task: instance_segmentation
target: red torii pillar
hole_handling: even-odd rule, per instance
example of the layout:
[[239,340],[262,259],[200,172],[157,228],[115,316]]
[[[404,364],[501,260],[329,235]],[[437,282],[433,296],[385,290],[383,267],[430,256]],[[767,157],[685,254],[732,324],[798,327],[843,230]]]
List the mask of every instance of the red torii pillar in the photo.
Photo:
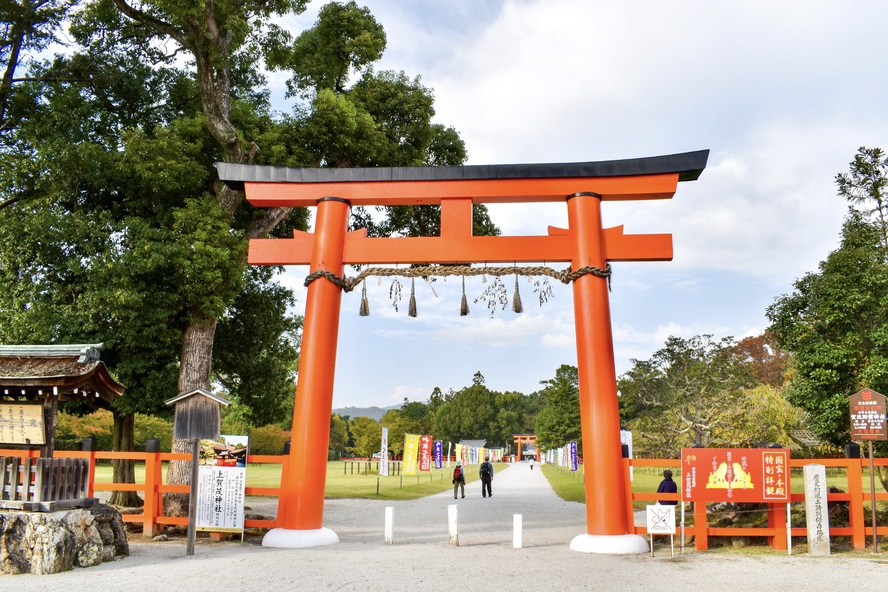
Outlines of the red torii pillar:
[[[672,198],[679,181],[696,180],[705,166],[709,151],[628,160],[561,164],[345,169],[304,169],[218,163],[219,177],[233,188],[244,189],[248,200],[257,207],[318,206],[315,233],[295,231],[293,239],[255,239],[250,241],[249,263],[260,265],[310,265],[310,272],[324,271],[341,277],[345,264],[570,262],[573,271],[589,266],[604,270],[609,261],[670,260],[672,256],[671,234],[624,235],[622,227],[603,229],[601,221],[601,201]],[[584,459],[587,529],[571,541],[572,550],[601,553],[647,553],[647,540],[635,533],[631,513],[627,512],[627,495],[621,446],[607,278],[591,274],[580,276],[573,285]],[[262,545],[274,547],[307,547],[339,542],[336,533],[323,527],[324,492],[341,294],[339,287],[322,278],[308,286],[289,463],[279,504],[280,527],[268,532]],[[569,229],[550,228],[547,236],[472,237],[472,207],[474,203],[566,202],[568,210]],[[366,231],[345,232],[350,205],[441,205],[441,233],[439,237],[366,238]]]

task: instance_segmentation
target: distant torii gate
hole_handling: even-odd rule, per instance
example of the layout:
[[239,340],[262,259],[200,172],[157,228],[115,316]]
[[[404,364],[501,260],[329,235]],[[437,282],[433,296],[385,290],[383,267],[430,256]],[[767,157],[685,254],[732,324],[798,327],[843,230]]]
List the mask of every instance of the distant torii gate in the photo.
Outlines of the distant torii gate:
[[[318,206],[314,233],[295,231],[293,239],[251,239],[248,262],[257,265],[310,265],[310,271],[342,276],[345,264],[524,262],[570,262],[571,270],[606,270],[609,261],[672,260],[672,243],[670,234],[624,235],[622,226],[603,229],[600,206],[603,201],[665,199],[673,197],[679,181],[696,180],[706,165],[708,150],[628,160],[559,164],[523,164],[482,166],[306,169],[218,163],[219,177],[232,188],[245,190],[247,199],[256,207]],[[578,276],[573,285],[585,480],[587,532],[572,539],[570,549],[600,553],[647,553],[646,539],[635,533],[627,512],[607,278],[603,273]],[[323,526],[324,490],[342,288],[324,279],[308,285],[288,469],[283,479],[278,516],[282,527],[271,530],[262,541],[265,547],[302,547],[336,543],[339,536]],[[474,203],[528,203],[533,202],[567,202],[569,229],[549,228],[546,236],[472,236],[472,207]],[[350,206],[441,205],[440,237],[367,238],[365,230],[346,232]]]
[[535,459],[538,463],[540,460],[540,453],[536,435],[518,434],[513,436],[518,454],[518,461],[522,460],[523,456],[523,444],[533,444],[535,449]]

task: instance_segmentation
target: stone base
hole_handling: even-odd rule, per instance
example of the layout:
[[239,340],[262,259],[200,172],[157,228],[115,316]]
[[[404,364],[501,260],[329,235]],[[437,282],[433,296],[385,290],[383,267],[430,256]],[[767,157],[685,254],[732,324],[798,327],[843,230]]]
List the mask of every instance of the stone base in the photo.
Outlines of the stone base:
[[113,507],[103,503],[87,509],[75,509],[53,512],[31,512],[8,510],[0,511],[0,574],[21,574],[26,573],[41,575],[57,573],[77,567],[88,567],[129,555],[129,548],[123,522],[118,511]]
[[633,534],[619,535],[600,535],[582,534],[575,537],[570,544],[570,549],[579,552],[603,554],[634,554],[649,553],[648,541],[642,536]]
[[276,528],[267,532],[263,539],[262,544],[263,547],[281,548],[297,548],[312,547],[339,543],[339,539],[335,532],[329,529],[324,528],[309,530],[291,530],[280,528]]

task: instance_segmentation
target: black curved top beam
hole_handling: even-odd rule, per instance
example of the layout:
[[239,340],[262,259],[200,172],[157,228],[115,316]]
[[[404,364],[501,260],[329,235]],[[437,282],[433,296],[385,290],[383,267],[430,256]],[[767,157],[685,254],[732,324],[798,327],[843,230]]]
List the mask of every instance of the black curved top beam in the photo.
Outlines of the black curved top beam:
[[679,181],[693,181],[699,177],[706,165],[709,154],[708,150],[641,158],[592,162],[484,165],[405,167],[329,168],[285,167],[218,162],[216,166],[220,179],[233,189],[243,190],[245,182],[292,183],[329,183],[458,180],[557,178],[634,176],[679,173]]

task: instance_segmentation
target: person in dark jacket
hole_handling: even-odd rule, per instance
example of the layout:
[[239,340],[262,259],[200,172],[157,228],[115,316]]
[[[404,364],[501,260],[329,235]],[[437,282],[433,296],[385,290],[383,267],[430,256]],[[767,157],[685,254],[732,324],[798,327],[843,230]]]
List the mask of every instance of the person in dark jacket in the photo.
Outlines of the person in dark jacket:
[[[677,493],[678,491],[676,482],[672,478],[672,471],[668,469],[663,472],[664,478],[658,486],[657,493]],[[676,505],[678,501],[672,500],[665,500],[658,502],[662,505]]]
[[493,469],[492,465],[489,461],[489,456],[485,456],[484,461],[480,466],[480,475],[482,490],[482,497],[492,496],[492,489],[491,487],[493,475]]

